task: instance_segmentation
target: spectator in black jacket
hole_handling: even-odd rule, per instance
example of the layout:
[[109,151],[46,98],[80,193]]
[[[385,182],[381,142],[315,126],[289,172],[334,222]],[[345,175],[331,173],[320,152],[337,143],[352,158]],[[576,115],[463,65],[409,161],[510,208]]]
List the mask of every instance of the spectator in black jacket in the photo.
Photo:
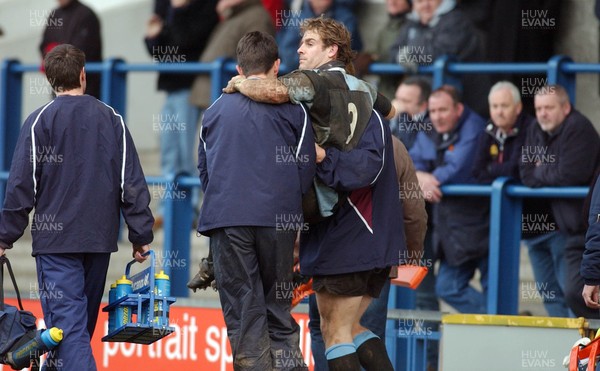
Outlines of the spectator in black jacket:
[[[91,9],[77,0],[58,0],[59,8],[53,10],[47,19],[42,41],[39,48],[43,58],[44,56],[57,45],[66,43],[74,46],[82,50],[85,54],[87,62],[98,62],[102,61],[102,45],[99,19]],[[86,93],[100,99],[100,74],[89,74],[87,78],[87,86]]]
[[[557,186],[586,186],[591,183],[595,170],[600,163],[600,137],[589,120],[571,106],[568,95],[563,87],[558,85],[543,86],[536,94],[534,99],[537,121],[537,125],[531,125],[528,131],[525,145],[522,150],[520,174],[524,184],[530,187]],[[599,318],[599,312],[586,307],[581,295],[584,285],[583,279],[579,274],[585,242],[585,229],[582,213],[583,199],[557,198],[551,200],[551,205],[559,230],[566,235],[566,244],[563,257],[566,265],[564,295],[567,303],[576,316],[588,318]]]
[[[414,0],[412,6],[412,11],[407,17],[407,21],[400,30],[397,40],[391,47],[390,54],[393,59],[389,62],[396,62],[413,71],[418,66],[430,65],[437,59],[445,55],[451,55],[464,62],[482,62],[485,57],[484,48],[481,35],[462,10],[456,8],[456,0]],[[489,88],[487,75],[480,75],[477,79],[469,78],[462,79],[464,103],[470,107],[481,116],[487,116],[487,108],[485,96]]]
[[111,107],[94,98],[84,94],[86,88],[85,57],[82,51],[67,43],[56,47],[46,55],[44,63],[47,77],[57,97],[31,114],[25,122],[18,138],[6,188],[6,195],[0,218],[0,256],[21,237],[29,222],[29,213],[35,209],[31,227],[33,255],[36,261],[39,293],[45,323],[48,328],[57,327],[63,330],[64,338],[55,351],[50,352],[45,364],[48,369],[75,370],[96,370],[90,342],[93,335],[104,290],[110,254],[118,249],[117,243],[122,213],[128,227],[134,258],[140,262],[146,259],[140,254],[148,250],[153,238],[152,228],[153,218],[149,207],[150,195],[132,138],[120,115]]
[[[497,177],[511,177],[520,182],[519,166],[522,148],[525,142],[527,130],[531,125],[535,125],[534,118],[524,112],[519,91],[515,85],[505,80],[495,84],[491,89],[488,97],[491,120],[480,137],[473,170],[478,182],[490,185]],[[556,226],[547,200],[533,198],[524,200],[522,222],[522,237],[527,245],[536,283],[533,292],[522,294],[527,298],[543,300],[547,313],[553,317],[569,317],[569,312],[563,294],[565,264],[563,257],[565,241],[564,235],[556,230]]]
[[[219,20],[216,9],[217,0],[156,0],[154,13],[149,20],[145,40],[147,48],[155,63],[177,63],[196,62],[207,43],[209,36]],[[161,170],[162,175],[197,175],[195,156],[196,135],[200,110],[195,106],[189,103],[190,89],[194,79],[191,75],[167,73],[159,73],[158,88],[168,94],[160,115],[153,115],[153,129],[160,132]],[[198,202],[198,190],[192,196],[193,205]],[[162,226],[162,216],[157,216],[156,227]],[[162,210],[162,200],[158,208]]]

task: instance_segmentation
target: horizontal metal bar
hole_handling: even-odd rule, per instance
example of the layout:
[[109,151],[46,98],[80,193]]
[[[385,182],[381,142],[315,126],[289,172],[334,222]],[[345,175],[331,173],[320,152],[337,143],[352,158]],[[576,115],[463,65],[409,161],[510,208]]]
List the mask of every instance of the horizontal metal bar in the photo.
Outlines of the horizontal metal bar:
[[506,195],[513,197],[521,197],[544,198],[550,197],[557,198],[582,198],[586,196],[589,190],[589,187],[551,187],[531,188],[521,185],[510,185],[506,187]]
[[491,185],[446,185],[441,187],[441,190],[444,195],[455,196],[490,196],[492,189]]
[[563,72],[568,73],[600,73],[600,64],[596,63],[564,63],[561,67]]
[[548,70],[548,63],[450,63],[447,68],[448,72],[459,74],[470,74],[493,73],[514,73],[518,74],[533,73],[545,74]]

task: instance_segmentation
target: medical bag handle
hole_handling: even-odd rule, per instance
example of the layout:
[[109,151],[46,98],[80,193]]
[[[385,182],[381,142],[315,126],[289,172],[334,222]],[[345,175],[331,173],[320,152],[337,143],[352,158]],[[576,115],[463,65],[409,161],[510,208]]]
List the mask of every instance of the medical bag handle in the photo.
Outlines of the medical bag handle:
[[20,310],[24,310],[22,304],[19,290],[16,281],[10,262],[6,255],[2,255],[0,258],[0,311],[4,311],[5,307],[4,296],[4,285],[3,287],[4,270],[3,265],[6,264],[13,286],[15,290],[18,302],[19,308]]

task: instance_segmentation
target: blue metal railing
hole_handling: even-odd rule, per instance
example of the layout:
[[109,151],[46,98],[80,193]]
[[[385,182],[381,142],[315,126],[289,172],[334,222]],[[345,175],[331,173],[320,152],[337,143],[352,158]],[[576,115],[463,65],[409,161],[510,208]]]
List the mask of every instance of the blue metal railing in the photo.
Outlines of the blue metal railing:
[[[445,196],[489,196],[491,208],[490,217],[488,292],[488,314],[516,314],[518,310],[519,288],[519,257],[522,199],[528,197],[559,197],[563,198],[582,197],[588,192],[586,187],[547,188],[533,189],[511,183],[510,179],[500,177],[490,186],[464,185],[448,185],[441,188]],[[431,66],[419,67],[418,73],[431,75],[434,89],[445,83],[459,84],[458,77],[463,74],[508,74],[536,74],[545,75],[547,84],[562,84],[575,103],[575,74],[580,73],[600,73],[600,64],[574,63],[569,57],[555,56],[546,63],[458,63],[451,57],[438,58]],[[212,80],[211,98],[216,99],[229,78],[235,74],[235,63],[221,58],[211,63],[161,64],[143,63],[130,63],[117,59],[108,59],[103,62],[86,64],[86,70],[90,73],[99,73],[102,78],[101,99],[126,116],[126,78],[129,73],[150,72],[166,72],[186,74],[209,74]],[[3,199],[4,190],[12,155],[21,124],[23,73],[39,72],[39,65],[22,64],[14,60],[4,60],[0,66],[0,174],[0,203]],[[164,235],[163,254],[171,257],[173,252],[178,258],[189,262],[190,252],[189,228],[192,222],[193,209],[189,197],[185,200],[166,199],[164,203]],[[173,282],[172,292],[174,296],[187,297],[190,291],[184,286],[189,277],[189,263],[184,267],[165,267]],[[149,186],[160,184],[174,184],[184,192],[201,185],[197,177],[152,176],[147,178]],[[394,287],[391,297],[393,307],[410,309],[414,302],[414,292]],[[397,75],[405,72],[403,67],[393,64],[371,64],[370,73],[381,75]],[[401,355],[396,357],[399,369],[415,369],[411,365],[400,366]]]
[[[507,181],[497,182],[490,186],[464,186],[456,185],[443,187],[444,194],[451,195],[491,196],[492,213],[490,243],[490,259],[495,261],[490,267],[490,283],[488,307],[490,313],[516,313],[516,305],[503,296],[503,287],[515,284],[506,280],[506,273],[512,265],[518,266],[518,256],[508,264],[505,256],[499,260],[500,249],[505,253],[515,250],[508,245],[515,246],[520,234],[510,228],[518,226],[512,222],[509,229],[506,223],[495,223],[512,218],[519,222],[516,209],[520,209],[520,197],[582,197],[586,189],[540,189],[533,191],[523,187],[511,185]],[[129,73],[150,72],[166,72],[186,74],[210,74],[212,81],[211,96],[214,101],[220,94],[220,89],[235,72],[235,62],[223,59],[208,63],[161,64],[145,63],[127,63],[118,59],[109,59],[99,63],[89,63],[85,69],[90,73],[99,73],[102,77],[102,99],[126,116],[126,77]],[[600,64],[588,64],[574,63],[569,57],[555,56],[546,63],[457,63],[450,57],[442,57],[429,66],[419,67],[418,72],[432,75],[434,88],[449,81],[455,82],[457,75],[479,73],[533,73],[546,74],[548,84],[559,83],[564,84],[574,102],[575,74],[585,72],[600,73]],[[8,171],[9,166],[21,123],[23,73],[39,72],[39,66],[34,64],[23,64],[13,60],[4,60],[0,68],[0,142],[4,148],[0,152],[0,171]],[[187,236],[180,228],[189,226],[191,221],[178,221],[180,212],[192,215],[184,202],[176,202],[171,210],[165,210],[167,223],[165,227],[165,249],[177,246],[181,253],[188,250],[189,242],[181,241],[181,236]],[[199,181],[194,177],[149,177],[149,184],[176,181],[182,187],[199,187]],[[404,72],[404,67],[393,64],[371,64],[370,72],[376,74],[400,74]],[[187,296],[187,289],[176,284],[173,291],[176,295]],[[497,282],[500,270],[504,273],[502,282]]]

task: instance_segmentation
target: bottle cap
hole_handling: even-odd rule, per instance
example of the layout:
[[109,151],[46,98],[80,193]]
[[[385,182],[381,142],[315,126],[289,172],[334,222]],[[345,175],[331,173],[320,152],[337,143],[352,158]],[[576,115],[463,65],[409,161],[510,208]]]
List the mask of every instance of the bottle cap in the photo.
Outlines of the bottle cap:
[[111,284],[110,287],[112,289],[116,288],[116,284],[117,286],[116,282],[115,282]]
[[128,280],[126,276],[124,275],[123,274],[122,278],[116,281],[116,285],[123,284],[127,285],[131,285],[132,283],[132,281]]
[[165,274],[163,270],[161,270],[160,273],[155,274],[155,279],[158,279],[169,280],[169,276]]
[[58,342],[62,341],[63,337],[63,330],[56,327],[53,327],[48,330],[51,338],[53,341],[58,343]]

